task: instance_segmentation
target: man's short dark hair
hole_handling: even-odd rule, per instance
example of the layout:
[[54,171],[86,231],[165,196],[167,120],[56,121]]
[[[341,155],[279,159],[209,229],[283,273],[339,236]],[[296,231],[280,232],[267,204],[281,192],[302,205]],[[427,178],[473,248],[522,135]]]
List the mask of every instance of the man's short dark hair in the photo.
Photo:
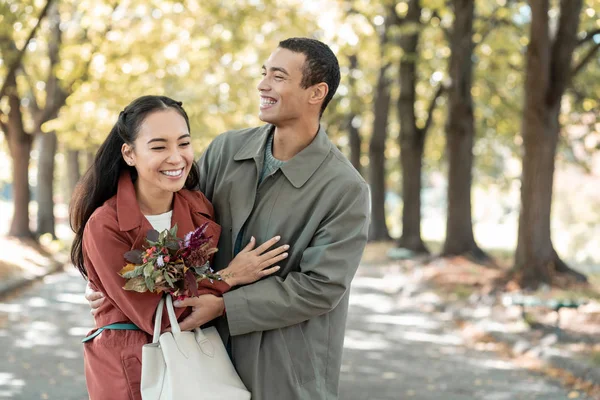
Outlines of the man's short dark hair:
[[334,95],[340,83],[340,70],[338,61],[335,55],[327,45],[317,40],[308,38],[290,38],[280,42],[279,47],[293,52],[305,54],[306,59],[302,71],[303,75],[301,87],[306,88],[322,82],[324,82],[328,85],[329,91],[322,104],[320,114],[322,115],[327,106]]

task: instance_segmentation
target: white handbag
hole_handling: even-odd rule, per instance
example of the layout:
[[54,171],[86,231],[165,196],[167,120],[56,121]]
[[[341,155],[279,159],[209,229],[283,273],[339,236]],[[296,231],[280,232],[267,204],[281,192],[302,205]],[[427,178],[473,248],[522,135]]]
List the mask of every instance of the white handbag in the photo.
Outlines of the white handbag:
[[[142,355],[141,393],[144,400],[250,400],[251,396],[238,375],[231,361],[216,329],[212,327],[202,330],[198,328],[193,331],[181,331],[173,308],[171,296],[167,294],[159,303],[156,311],[153,342],[143,346]],[[167,310],[171,326],[171,332],[160,333],[165,297]]]

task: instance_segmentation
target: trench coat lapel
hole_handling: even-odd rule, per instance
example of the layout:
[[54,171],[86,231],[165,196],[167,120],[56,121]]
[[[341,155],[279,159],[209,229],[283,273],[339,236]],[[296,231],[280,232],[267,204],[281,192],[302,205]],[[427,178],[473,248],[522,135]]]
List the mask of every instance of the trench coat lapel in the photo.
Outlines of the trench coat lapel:
[[[235,245],[238,235],[252,211],[254,207],[257,191],[259,175],[263,167],[266,139],[274,126],[267,124],[260,128],[250,137],[245,145],[234,155],[234,161],[240,163],[240,167],[236,168],[237,176],[232,177],[233,190],[229,201],[232,223],[231,239],[232,247],[232,257],[235,249]],[[241,165],[243,163],[253,163],[255,168],[248,168]]]
[[145,242],[148,231],[153,229],[149,222],[142,213],[137,202],[134,185],[131,178],[131,175],[127,170],[120,175],[117,192],[117,206],[116,208],[120,231],[128,233],[132,239],[132,249],[140,249]]
[[178,227],[177,232],[177,237],[182,238],[187,234],[195,229],[194,224],[192,217],[191,211],[187,202],[184,201],[178,193],[175,193],[174,198],[173,211],[171,223],[171,228],[176,222]]

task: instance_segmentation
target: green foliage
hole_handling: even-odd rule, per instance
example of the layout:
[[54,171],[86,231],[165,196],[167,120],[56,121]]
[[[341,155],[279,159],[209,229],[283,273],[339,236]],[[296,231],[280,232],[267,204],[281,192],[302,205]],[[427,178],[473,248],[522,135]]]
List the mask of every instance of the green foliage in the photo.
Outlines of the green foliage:
[[[57,129],[62,142],[71,148],[93,151],[106,136],[121,109],[135,97],[148,93],[165,94],[182,100],[190,116],[194,140],[199,152],[221,131],[258,124],[256,85],[260,76],[260,66],[281,38],[299,35],[315,36],[328,42],[338,54],[343,72],[342,83],[323,121],[338,146],[346,151],[348,144],[343,121],[351,110],[360,117],[355,120],[364,138],[370,137],[374,85],[379,64],[391,61],[390,78],[395,82],[399,57],[416,57],[419,80],[415,105],[418,126],[425,126],[430,102],[438,86],[447,79],[447,65],[450,53],[446,38],[453,21],[453,13],[444,0],[422,0],[421,26],[406,24],[391,28],[387,33],[392,39],[420,28],[419,54],[403,55],[394,40],[381,52],[378,45],[386,8],[394,4],[398,18],[403,18],[408,8],[406,1],[329,0],[313,5],[296,0],[282,2],[249,0],[228,3],[216,0],[179,2],[163,0],[119,2],[90,0],[64,0],[57,3],[61,22],[62,40],[56,74],[64,88],[74,90],[58,118],[44,125],[44,130]],[[525,1],[481,1],[476,3],[473,99],[479,141],[475,144],[476,175],[481,183],[494,182],[505,173],[507,160],[518,155],[520,143],[520,118],[522,99],[524,51],[528,34],[528,7]],[[566,123],[579,124],[582,120],[592,135],[596,118],[589,115],[598,106],[600,66],[597,58],[578,74],[568,95]],[[28,95],[33,96],[42,106],[45,102],[45,80],[48,74],[49,21],[45,21],[39,33],[29,47],[24,62],[27,79],[20,74],[20,87],[26,104]],[[33,0],[15,2],[1,0],[0,37],[10,37],[18,47],[33,27],[42,4]],[[444,157],[445,98],[441,97],[436,110],[426,149],[426,170],[439,170]],[[568,137],[563,144],[563,154],[572,161],[588,162],[598,140]],[[581,25],[581,38],[598,27],[599,0],[586,0]],[[396,141],[398,130],[396,111],[392,104],[388,148],[390,174],[398,170]],[[0,71],[4,73],[13,53],[4,39]],[[575,56],[579,61],[598,40],[593,39],[580,46]],[[351,54],[358,56],[358,69],[350,72],[348,58]],[[348,88],[348,74],[357,77],[356,88]],[[391,90],[395,97],[398,91],[395,83]],[[516,177],[509,174],[508,181]]]
[[[106,17],[111,23],[102,27],[108,32],[91,53],[89,77],[79,83],[78,89],[68,100],[68,104],[54,126],[72,147],[79,149],[97,146],[106,137],[120,110],[136,97],[146,94],[165,94],[182,101],[190,117],[194,142],[198,150],[204,148],[214,136],[223,131],[257,124],[258,97],[256,88],[260,75],[260,65],[284,37],[301,35],[318,30],[296,1],[289,1],[289,7],[278,6],[272,1],[243,1],[232,3],[212,1],[189,1],[184,4],[164,1],[124,3]],[[81,52],[81,44],[66,48],[65,53],[74,57]],[[86,10],[90,8],[80,4],[79,9]],[[98,19],[94,16],[89,16],[93,22]]]
[[[290,36],[314,36],[327,42],[338,55],[342,70],[342,82],[323,120],[333,141],[348,154],[347,117],[352,112],[363,139],[363,154],[367,154],[368,140],[372,130],[374,90],[380,65],[389,61],[392,99],[387,147],[388,188],[399,192],[398,116],[396,107],[398,64],[402,56],[416,59],[418,77],[416,106],[417,126],[424,127],[431,101],[439,85],[449,83],[447,70],[450,53],[447,37],[453,23],[453,12],[445,0],[422,0],[421,24],[403,24],[391,28],[385,33],[393,40],[383,49],[379,48],[379,37],[383,32],[386,10],[393,6],[398,18],[404,18],[408,9],[407,0],[327,0],[306,3],[300,0],[242,0],[234,2],[215,0],[133,0],[125,2],[110,0],[56,0],[62,36],[58,63],[53,69],[62,88],[70,93],[57,118],[46,123],[43,130],[56,130],[64,147],[93,152],[105,138],[121,110],[135,97],[145,94],[165,94],[182,101],[190,116],[195,149],[199,154],[219,132],[259,124],[257,85],[260,78],[260,67],[279,41]],[[520,159],[524,56],[528,40],[529,8],[525,0],[477,0],[476,4],[473,94],[476,130],[474,181],[476,185],[498,185],[507,187],[521,175],[517,166]],[[577,73],[563,101],[563,137],[559,151],[559,158],[590,169],[593,155],[600,146],[597,109],[600,96],[600,57],[595,57]],[[0,0],[0,80],[5,76],[8,65],[37,22],[37,15],[46,2],[39,0]],[[23,106],[34,100],[42,107],[47,101],[47,78],[51,71],[48,57],[52,17],[48,17],[28,47],[18,79]],[[425,174],[445,169],[445,140],[446,100],[443,95],[438,100],[425,148]],[[599,30],[600,0],[585,0],[580,27],[580,44],[575,53],[575,66],[600,42],[600,35],[590,36],[585,33]],[[396,38],[416,30],[420,31],[418,54],[401,54]],[[26,112],[24,123],[29,130],[33,125],[33,116]],[[358,67],[350,71],[350,56],[357,56]],[[552,18],[556,19],[558,2],[553,2]],[[3,99],[0,107],[6,114],[7,104]],[[367,167],[369,158],[365,155],[361,162]],[[349,75],[357,81],[350,88]]]

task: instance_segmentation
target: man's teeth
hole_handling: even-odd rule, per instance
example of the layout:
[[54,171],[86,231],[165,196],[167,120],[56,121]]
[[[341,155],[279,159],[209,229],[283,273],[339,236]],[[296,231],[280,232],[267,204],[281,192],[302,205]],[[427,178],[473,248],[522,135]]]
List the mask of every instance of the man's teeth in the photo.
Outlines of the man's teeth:
[[271,99],[261,98],[260,104],[263,105],[272,105],[276,103],[276,101]]
[[164,174],[170,176],[178,176],[182,173],[183,169],[179,169],[181,170],[169,171],[160,171]]

